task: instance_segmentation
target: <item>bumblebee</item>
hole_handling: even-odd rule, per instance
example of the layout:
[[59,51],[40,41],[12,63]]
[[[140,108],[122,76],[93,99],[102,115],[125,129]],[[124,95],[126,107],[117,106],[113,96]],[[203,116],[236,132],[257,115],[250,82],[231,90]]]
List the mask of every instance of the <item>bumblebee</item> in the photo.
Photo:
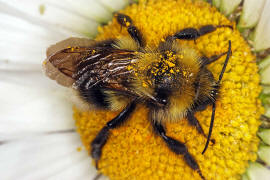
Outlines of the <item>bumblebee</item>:
[[[163,38],[157,47],[151,47],[147,45],[141,32],[133,23],[130,17],[120,13],[116,13],[115,17],[120,25],[127,30],[129,36],[101,41],[97,41],[81,38],[70,38],[48,48],[47,53],[47,58],[43,64],[47,76],[56,81],[63,86],[70,87],[76,90],[83,103],[87,104],[93,108],[98,108],[116,111],[121,109],[121,112],[101,129],[91,144],[91,155],[96,162],[96,166],[98,169],[98,161],[101,156],[103,147],[108,139],[110,134],[110,130],[118,127],[128,120],[130,116],[135,110],[138,104],[142,104],[149,109],[149,119],[153,127],[154,132],[162,138],[170,150],[177,154],[182,155],[186,163],[199,174],[202,179],[205,179],[196,161],[183,143],[173,138],[166,135],[166,131],[164,126],[165,122],[174,122],[185,117],[192,126],[201,134],[207,138],[206,144],[202,154],[206,151],[210,141],[214,142],[211,138],[211,134],[214,122],[216,103],[221,81],[231,54],[231,42],[228,40],[228,51],[211,57],[202,56],[200,52],[195,49],[182,44],[178,41],[185,40],[193,40],[196,44],[196,39],[206,34],[213,32],[218,28],[233,28],[228,25],[206,25],[196,29],[191,27],[180,30],[174,34]],[[208,136],[204,132],[199,122],[194,115],[195,112],[204,110],[208,105],[212,105],[212,113]],[[226,54],[226,58],[218,80],[215,80],[211,71],[207,69],[207,65],[214,62]]]

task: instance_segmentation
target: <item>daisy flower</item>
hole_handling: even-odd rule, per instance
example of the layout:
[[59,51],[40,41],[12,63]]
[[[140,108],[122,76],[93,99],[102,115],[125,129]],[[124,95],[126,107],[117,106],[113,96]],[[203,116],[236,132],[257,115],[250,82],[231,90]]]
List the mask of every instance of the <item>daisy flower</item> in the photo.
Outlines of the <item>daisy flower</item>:
[[[212,3],[225,15],[220,14],[213,6],[205,2],[199,1],[192,2],[188,0],[168,1],[155,0],[143,1],[131,5],[125,0],[81,0],[77,1],[65,0],[58,2],[50,0],[12,0],[6,1],[0,0],[0,47],[1,51],[0,60],[0,87],[2,104],[0,118],[0,179],[90,179],[95,177],[97,173],[88,154],[90,143],[104,125],[118,113],[102,111],[82,111],[72,106],[68,90],[47,79],[41,71],[41,63],[46,57],[46,50],[49,46],[69,37],[86,37],[101,40],[127,34],[117,23],[112,13],[119,10],[132,18],[136,26],[140,28],[149,43],[154,44],[166,34],[171,34],[177,30],[189,27],[198,27],[204,24],[229,24],[237,27],[252,46],[251,50],[235,27],[233,34],[230,29],[219,29],[214,33],[199,38],[196,43],[192,42],[183,42],[210,56],[226,51],[228,39],[232,41],[233,54],[223,79],[220,100],[217,104],[216,120],[213,135],[216,141],[215,146],[210,146],[205,155],[200,155],[205,143],[205,138],[198,135],[195,129],[189,126],[185,120],[178,123],[167,124],[168,134],[185,143],[198,162],[206,179],[241,179],[270,179],[269,165],[270,147],[269,113],[270,99],[269,77],[270,73],[268,50],[270,46],[270,1],[264,0],[256,1],[246,0],[242,3],[238,0],[233,1],[213,0]],[[121,128],[113,130],[111,136],[103,150],[103,154],[100,163],[100,172],[113,179],[200,179],[197,173],[193,171],[186,165],[181,156],[177,156],[170,152],[160,139],[152,134],[149,125],[145,108],[139,107],[133,117]],[[210,108],[196,115],[206,131],[209,126]],[[217,63],[209,66],[215,76],[219,73],[225,58],[221,58]],[[260,121],[260,116],[263,112],[258,95],[265,106],[265,114]],[[260,77],[257,71],[256,59],[260,68],[261,86],[259,86]],[[237,23],[229,21],[224,15]],[[108,25],[99,27],[109,21]],[[257,54],[257,60],[253,54]]]

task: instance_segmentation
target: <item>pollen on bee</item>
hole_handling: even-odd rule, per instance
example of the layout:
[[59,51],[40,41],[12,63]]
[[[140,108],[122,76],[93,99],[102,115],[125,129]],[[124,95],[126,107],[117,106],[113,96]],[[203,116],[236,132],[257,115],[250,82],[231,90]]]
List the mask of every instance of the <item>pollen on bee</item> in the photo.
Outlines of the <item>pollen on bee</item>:
[[147,83],[143,82],[142,83],[143,88],[144,87],[148,87]]
[[170,68],[172,67],[175,67],[175,64],[169,61],[165,60],[164,63],[165,61]]
[[128,65],[127,68],[128,72],[129,71],[133,68],[131,65]]
[[183,59],[184,57],[182,54],[178,56],[180,59]]

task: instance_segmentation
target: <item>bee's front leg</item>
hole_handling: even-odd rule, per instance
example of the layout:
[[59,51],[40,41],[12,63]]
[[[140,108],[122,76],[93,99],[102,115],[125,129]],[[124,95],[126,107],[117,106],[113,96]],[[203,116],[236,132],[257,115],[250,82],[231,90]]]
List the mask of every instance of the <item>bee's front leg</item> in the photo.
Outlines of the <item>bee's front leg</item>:
[[[207,137],[202,128],[199,122],[195,116],[194,115],[195,112],[188,112],[187,117],[187,119],[188,121],[191,126],[195,126],[197,131],[201,134],[202,134],[206,139]],[[214,145],[215,144],[215,140],[213,139],[211,139],[211,141]]]
[[100,158],[102,153],[102,149],[104,145],[105,145],[110,134],[110,129],[113,129],[118,127],[125,121],[126,121],[131,114],[134,110],[136,106],[136,104],[135,102],[131,102],[122,112],[113,119],[106,124],[99,132],[91,144],[91,154],[92,158],[96,161],[96,167],[98,170],[98,162]]
[[201,62],[202,65],[205,66],[214,62],[221,58],[223,56],[227,54],[227,50],[226,52],[221,53],[217,55],[214,55],[208,58],[209,57],[203,56],[200,58]]
[[214,32],[216,29],[221,28],[229,28],[233,30],[233,27],[229,25],[206,25],[199,28],[200,29],[190,28],[186,28],[181,30],[173,35],[173,36],[175,39],[188,40],[194,40],[194,41],[201,36],[202,36],[209,33]]
[[197,131],[201,134],[206,137],[206,136],[199,122],[195,116],[194,117],[194,113],[190,112],[188,112],[187,115],[187,117],[189,124],[196,127]]
[[139,47],[145,47],[145,42],[143,38],[142,34],[138,28],[134,25],[132,19],[127,15],[119,13],[115,13],[115,18],[116,16],[117,21],[121,26],[122,28],[122,26],[126,27],[129,34],[132,39],[138,43]]
[[156,133],[158,133],[166,143],[170,150],[177,154],[178,155],[183,155],[185,161],[188,165],[189,166],[199,174],[202,180],[205,180],[205,177],[203,176],[198,164],[196,161],[188,151],[187,147],[182,143],[166,135],[166,132],[162,124],[155,122],[153,123],[153,127]]

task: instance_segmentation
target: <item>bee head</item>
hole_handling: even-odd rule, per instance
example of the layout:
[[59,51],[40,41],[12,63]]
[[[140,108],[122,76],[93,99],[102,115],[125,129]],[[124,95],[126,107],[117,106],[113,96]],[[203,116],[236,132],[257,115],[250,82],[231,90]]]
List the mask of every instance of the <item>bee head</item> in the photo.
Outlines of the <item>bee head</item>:
[[[168,105],[170,100],[169,100],[171,95],[175,92],[180,90],[181,88],[180,75],[180,71],[177,72],[176,69],[178,69],[177,65],[173,61],[169,61],[162,57],[161,61],[154,65],[153,66],[152,72],[156,72],[152,74],[152,78],[154,82],[154,97],[158,106],[164,106]],[[154,70],[157,69],[157,71]]]
[[166,106],[168,103],[170,94],[171,94],[170,90],[169,90],[166,88],[156,88],[155,91],[155,101],[156,105],[161,106]]

